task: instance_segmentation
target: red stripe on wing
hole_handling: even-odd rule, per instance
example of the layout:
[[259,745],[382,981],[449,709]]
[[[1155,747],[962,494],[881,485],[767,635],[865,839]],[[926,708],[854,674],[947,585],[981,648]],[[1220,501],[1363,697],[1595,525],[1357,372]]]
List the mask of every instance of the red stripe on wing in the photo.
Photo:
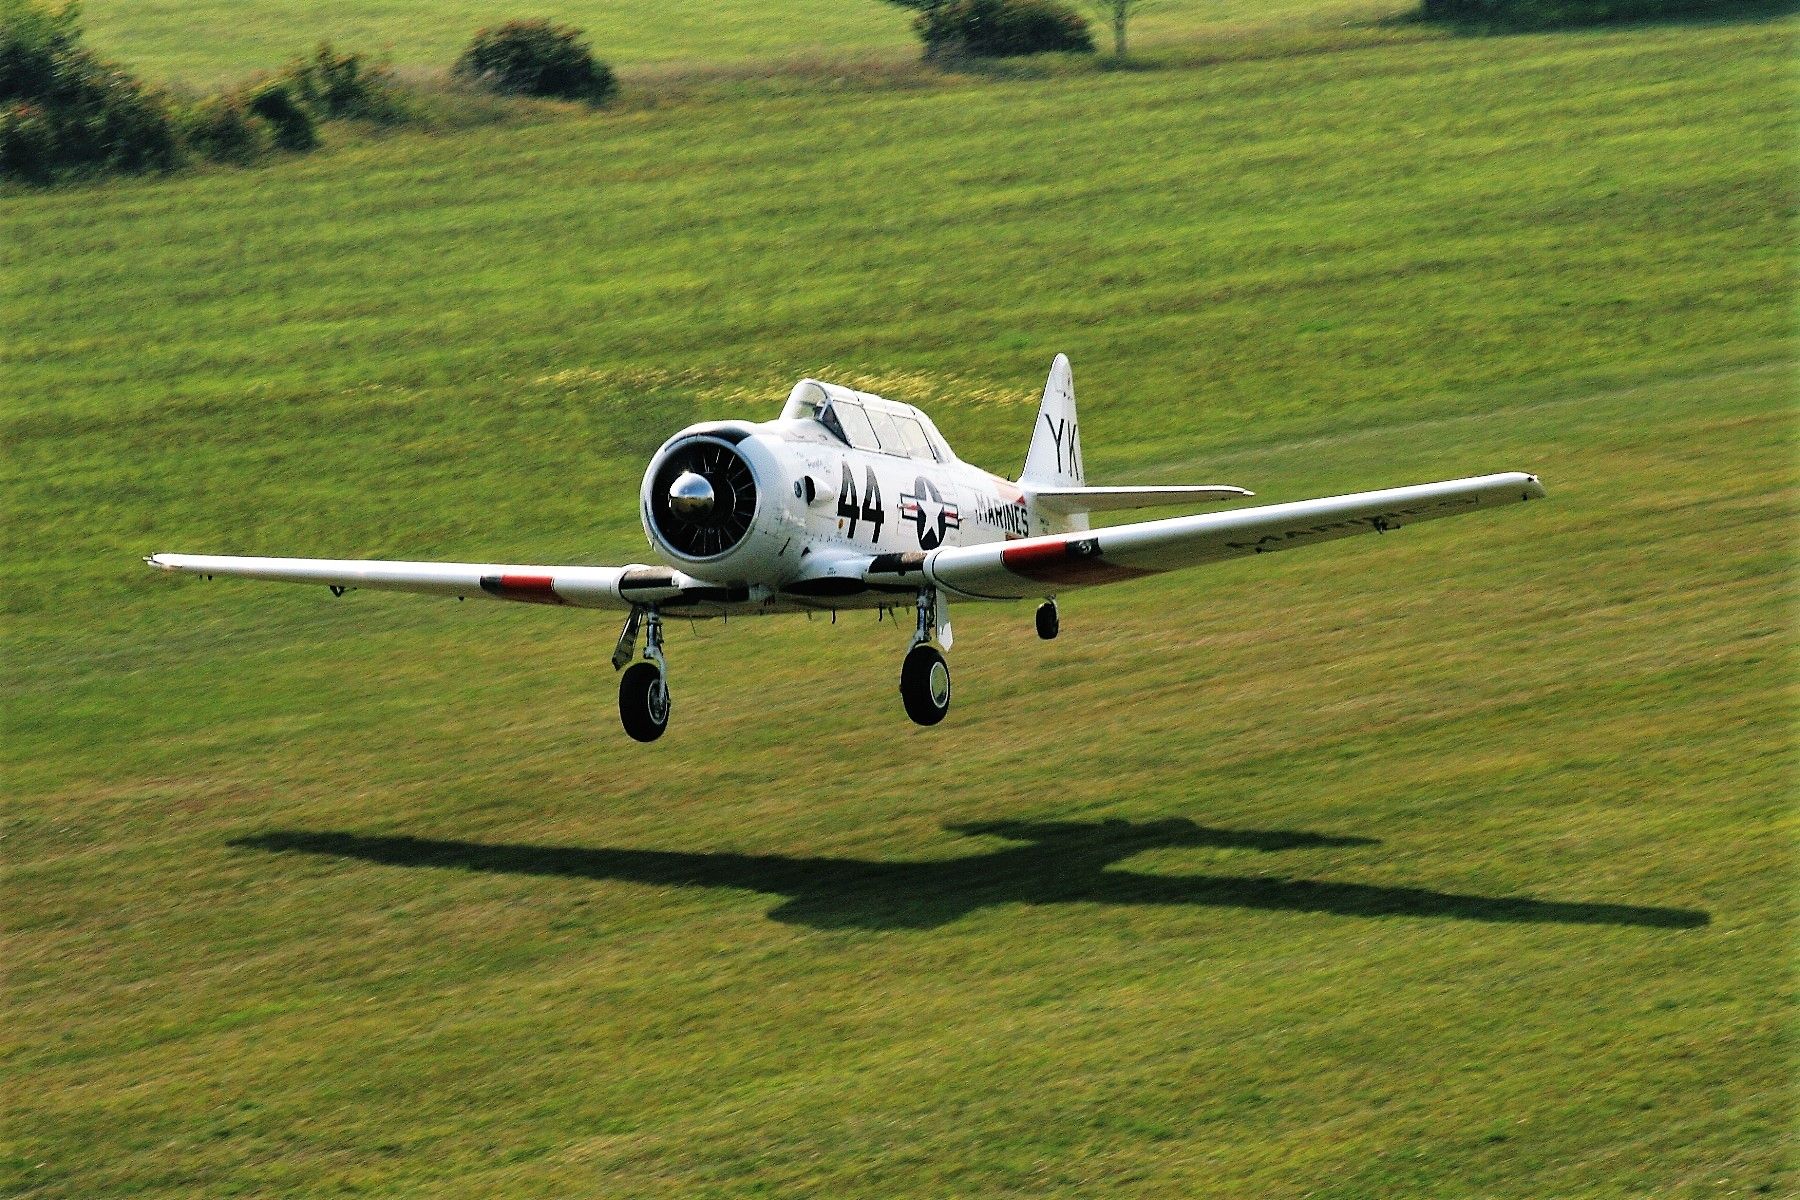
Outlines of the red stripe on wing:
[[1097,539],[1088,538],[1069,541],[1023,542],[1002,548],[1002,564],[1013,573],[1038,582],[1065,585],[1087,585],[1121,581],[1155,574],[1155,571],[1108,562],[1102,558]]
[[483,576],[479,583],[484,591],[503,599],[534,603],[560,605],[566,602],[553,591],[554,578],[548,575],[504,574],[496,576]]

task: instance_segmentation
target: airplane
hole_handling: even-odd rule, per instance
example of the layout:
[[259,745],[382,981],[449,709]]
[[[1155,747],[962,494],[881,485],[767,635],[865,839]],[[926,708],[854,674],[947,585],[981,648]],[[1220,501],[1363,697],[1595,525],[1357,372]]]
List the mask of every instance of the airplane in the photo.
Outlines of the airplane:
[[1091,514],[1245,499],[1254,493],[1229,485],[1087,486],[1070,362],[1059,353],[1050,371],[1020,477],[1013,481],[961,461],[920,408],[809,377],[794,386],[775,421],[709,421],[682,429],[655,451],[642,479],[638,504],[644,532],[660,565],[523,565],[152,554],[144,562],[163,571],[327,586],[336,596],[362,588],[622,611],[627,614],[613,654],[623,729],[638,742],[652,742],[666,732],[671,708],[663,619],[870,610],[892,615],[911,607],[916,619],[899,680],[904,711],[919,726],[938,725],[950,708],[951,601],[1037,601],[1035,631],[1043,640],[1057,637],[1059,592],[1311,544],[1546,496],[1537,475],[1515,472],[1092,528]]

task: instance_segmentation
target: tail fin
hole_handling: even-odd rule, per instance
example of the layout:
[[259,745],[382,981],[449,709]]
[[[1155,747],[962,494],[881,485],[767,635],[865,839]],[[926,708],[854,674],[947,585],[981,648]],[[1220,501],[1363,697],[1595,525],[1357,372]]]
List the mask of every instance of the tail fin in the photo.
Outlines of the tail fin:
[[1047,487],[1082,487],[1085,481],[1070,364],[1066,355],[1058,354],[1054,360],[1044,392],[1035,428],[1019,483]]

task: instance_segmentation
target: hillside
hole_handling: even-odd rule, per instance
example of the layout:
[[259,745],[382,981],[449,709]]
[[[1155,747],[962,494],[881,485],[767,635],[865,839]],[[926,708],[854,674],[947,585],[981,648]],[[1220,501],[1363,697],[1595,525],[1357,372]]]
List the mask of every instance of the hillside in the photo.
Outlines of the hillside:
[[[1792,940],[1794,361],[1790,238],[1793,20],[1339,48],[1196,68],[839,91],[791,84],[722,88],[667,107],[336,144],[271,166],[0,196],[7,537],[8,1150],[0,1188],[29,1197],[242,1195],[569,1196],[1709,1196],[1792,1193],[1790,1049],[1783,1032]],[[1051,355],[1072,355],[1093,482],[1239,482],[1269,501],[1514,467],[1543,474],[1549,503],[1068,597],[1059,641],[1038,643],[1025,606],[957,609],[957,709],[934,731],[905,724],[893,683],[905,637],[868,619],[673,628],[674,727],[648,750],[615,728],[610,622],[584,613],[158,578],[137,563],[150,550],[620,562],[644,557],[632,499],[646,453],[689,419],[771,413],[799,375],[836,377],[926,405],[965,458],[1014,468]]]

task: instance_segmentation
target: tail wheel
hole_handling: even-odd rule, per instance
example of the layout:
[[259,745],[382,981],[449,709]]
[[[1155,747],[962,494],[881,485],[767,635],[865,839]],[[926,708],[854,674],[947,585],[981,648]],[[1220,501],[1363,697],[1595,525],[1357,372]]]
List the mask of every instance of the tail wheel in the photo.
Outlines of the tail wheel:
[[951,694],[950,675],[948,665],[942,653],[932,645],[920,643],[908,652],[903,664],[900,689],[907,714],[916,723],[923,726],[935,725],[943,720],[949,709]]
[[1040,605],[1035,614],[1036,633],[1042,640],[1050,640],[1055,639],[1059,631],[1059,615],[1055,600],[1049,600]]
[[634,740],[647,743],[658,739],[666,730],[670,712],[670,697],[664,673],[653,663],[640,661],[627,668],[620,681],[619,710],[624,729]]

